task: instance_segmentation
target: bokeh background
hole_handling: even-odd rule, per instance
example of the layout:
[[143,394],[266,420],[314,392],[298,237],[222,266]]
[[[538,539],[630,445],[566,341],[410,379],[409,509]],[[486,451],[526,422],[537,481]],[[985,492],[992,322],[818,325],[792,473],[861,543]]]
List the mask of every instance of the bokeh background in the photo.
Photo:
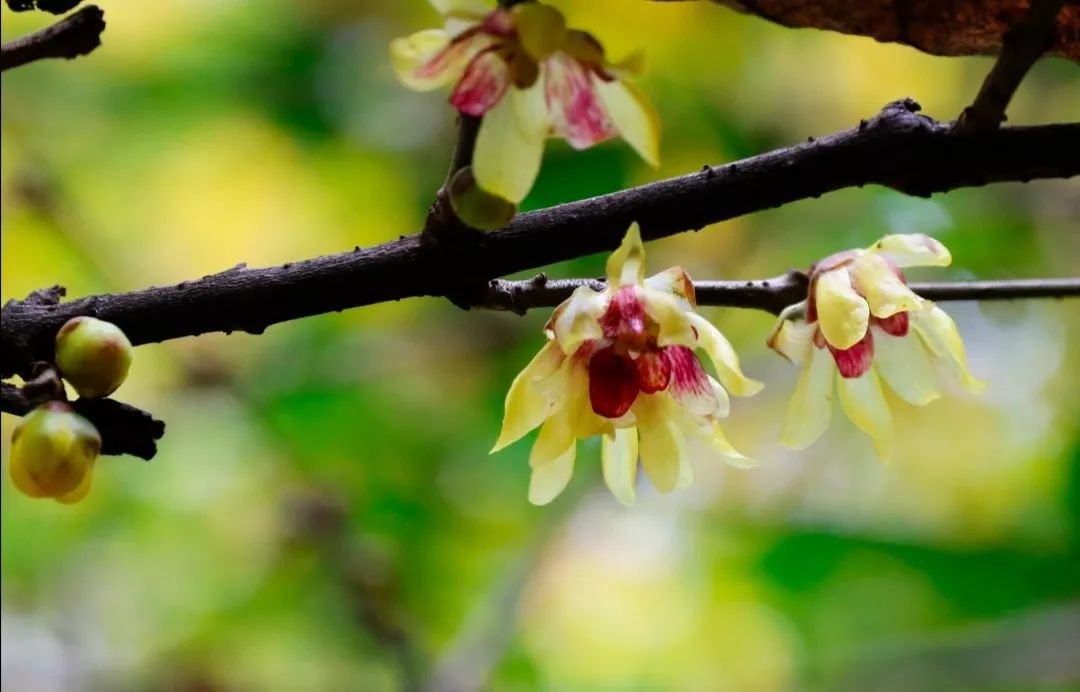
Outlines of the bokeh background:
[[[348,691],[414,688],[524,690],[789,690],[1063,689],[1080,678],[1080,311],[1071,301],[948,305],[966,337],[974,372],[991,382],[981,399],[956,394],[920,410],[892,400],[900,432],[897,458],[887,467],[839,412],[825,437],[803,454],[775,443],[797,371],[763,346],[772,318],[762,312],[704,309],[735,342],[747,371],[768,384],[761,396],[737,401],[726,428],[737,446],[763,462],[753,471],[700,465],[693,488],[662,497],[644,485],[636,509],[622,509],[601,486],[597,445],[584,445],[570,489],[542,509],[526,503],[528,441],[490,457],[506,387],[539,346],[544,316],[460,311],[444,300],[418,299],[276,325],[261,336],[211,335],[142,347],[119,397],[165,418],[169,430],[150,464],[128,457],[101,458],[91,496],[76,507],[29,499],[2,485],[2,681],[5,690]],[[266,265],[383,241],[417,230],[448,161],[455,125],[444,93],[413,94],[397,86],[388,67],[387,42],[438,21],[424,0],[315,0],[102,2],[108,24],[102,49],[78,61],[40,63],[6,73],[2,85],[2,298],[61,282],[73,296],[179,281],[237,264]],[[581,198],[739,158],[851,126],[892,99],[913,95],[933,117],[952,119],[973,95],[991,61],[934,57],[868,39],[781,28],[707,3],[561,2],[573,23],[598,34],[614,57],[643,46],[651,59],[644,85],[666,124],[662,169],[650,170],[619,142],[578,154],[553,141],[527,209]],[[1076,276],[1080,267],[1080,184],[1052,181],[964,190],[922,201],[873,187],[839,192],[649,245],[653,270],[681,262],[698,278],[766,277],[890,232],[930,232],[953,249],[954,266],[913,278]],[[1080,73],[1073,63],[1045,59],[1025,82],[1009,114],[1013,124],[1079,119]],[[51,22],[42,14],[14,15],[3,10],[4,40]],[[553,276],[597,275],[602,256],[549,268]],[[4,468],[13,418],[3,416]]]

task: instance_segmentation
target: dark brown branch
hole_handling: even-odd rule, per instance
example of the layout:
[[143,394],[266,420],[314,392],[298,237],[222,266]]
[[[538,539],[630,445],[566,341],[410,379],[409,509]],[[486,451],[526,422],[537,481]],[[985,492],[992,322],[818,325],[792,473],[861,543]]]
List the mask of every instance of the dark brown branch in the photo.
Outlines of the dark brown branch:
[[[92,422],[98,430],[102,438],[102,454],[113,455],[128,454],[148,460],[155,456],[157,449],[156,442],[164,435],[165,423],[155,419],[147,412],[112,399],[79,399],[71,403],[75,411]],[[24,415],[32,409],[32,404],[16,386],[8,383],[0,383],[0,410],[15,415]]]
[[62,14],[72,9],[79,4],[82,0],[7,0],[7,5],[12,11],[21,12],[35,9],[55,14]]
[[[786,307],[807,298],[808,278],[803,272],[792,271],[774,278],[746,281],[702,281],[694,283],[698,304],[703,305],[759,309],[778,314]],[[929,300],[942,301],[976,300],[980,301],[1043,298],[1080,298],[1080,278],[912,283],[911,289]],[[530,309],[554,307],[570,296],[573,291],[584,284],[601,291],[606,283],[598,279],[577,279],[549,280],[542,274],[532,279],[519,281],[494,280],[489,283],[487,294],[476,306],[522,313]]]
[[96,6],[90,5],[44,29],[4,44],[0,49],[0,72],[39,60],[49,58],[61,58],[70,59],[89,53],[101,45],[100,36],[105,27],[103,11]]
[[957,122],[957,130],[963,132],[976,132],[996,129],[1006,118],[1005,111],[1013,95],[1028,71],[1053,42],[1055,20],[1064,5],[1064,0],[1032,0],[1024,18],[1005,33],[1000,54],[984,81],[973,103],[963,111]]
[[3,377],[28,371],[34,361],[51,362],[55,332],[72,316],[90,315],[118,324],[136,345],[216,331],[259,333],[274,323],[353,307],[423,295],[447,296],[463,307],[483,301],[490,279],[614,248],[632,221],[640,222],[644,239],[650,240],[848,187],[876,184],[918,195],[995,182],[1080,175],[1080,123],[1009,129],[959,136],[950,127],[916,114],[913,101],[891,103],[877,116],[853,129],[720,167],[518,216],[506,229],[486,234],[471,234],[452,244],[429,243],[414,235],[373,247],[267,268],[250,269],[242,265],[201,279],[124,293],[92,296],[61,304],[11,300],[0,314],[0,363]]

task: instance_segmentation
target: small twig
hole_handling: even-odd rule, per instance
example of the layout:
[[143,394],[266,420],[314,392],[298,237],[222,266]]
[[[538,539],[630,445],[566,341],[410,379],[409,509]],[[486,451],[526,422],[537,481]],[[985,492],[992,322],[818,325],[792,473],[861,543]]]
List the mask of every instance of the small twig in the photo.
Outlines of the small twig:
[[[803,272],[793,271],[774,278],[746,281],[701,281],[694,284],[699,305],[758,309],[777,314],[786,307],[807,298],[807,277]],[[1042,298],[1080,298],[1080,278],[918,283],[911,284],[912,291],[928,299],[942,301],[975,300],[985,301]],[[580,286],[587,285],[597,290],[603,290],[604,281],[598,279],[530,280],[517,281],[497,280],[491,281],[486,292],[478,296],[474,307],[513,311],[521,314],[530,309],[555,307]]]
[[471,164],[477,135],[482,118],[459,113],[458,120],[457,136],[450,165],[444,183],[437,192],[426,217],[423,229],[423,236],[434,241],[452,241],[469,230],[457,216],[450,203],[449,194],[450,184],[457,172]]
[[49,58],[61,58],[70,59],[89,53],[101,45],[100,36],[105,27],[103,11],[96,6],[90,5],[54,24],[39,31],[14,40],[0,47],[0,72],[39,60]]
[[18,12],[22,12],[35,9],[58,15],[66,12],[72,9],[79,4],[82,0],[7,0],[8,7],[13,11]]
[[962,112],[956,124],[956,131],[964,133],[989,131],[998,128],[1006,119],[1005,110],[1027,72],[1052,43],[1054,22],[1064,4],[1064,0],[1031,0],[1027,15],[1004,34],[1000,54],[984,81],[973,103]]
[[[164,435],[165,423],[142,410],[112,399],[79,399],[70,403],[74,410],[92,422],[98,430],[102,438],[101,454],[114,455],[128,454],[147,460],[155,456],[157,449],[156,442]],[[9,383],[0,383],[0,410],[6,413],[21,416],[32,410],[33,405],[19,388]]]

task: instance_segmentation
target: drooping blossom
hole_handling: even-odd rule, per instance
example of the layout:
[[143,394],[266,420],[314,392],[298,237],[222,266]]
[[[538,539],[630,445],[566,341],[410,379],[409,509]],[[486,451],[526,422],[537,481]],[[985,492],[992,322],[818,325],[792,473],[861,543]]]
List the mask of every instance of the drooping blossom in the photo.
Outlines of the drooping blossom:
[[940,398],[938,368],[948,371],[968,391],[979,393],[985,385],[969,373],[963,342],[954,321],[938,305],[915,294],[908,286],[901,268],[913,266],[948,266],[952,256],[941,243],[923,234],[888,235],[868,248],[836,253],[811,267],[808,300],[784,311],[768,341],[769,346],[795,363],[802,363],[802,371],[792,398],[781,442],[796,449],[806,448],[824,432],[831,418],[833,383],[835,379],[841,405],[854,424],[872,438],[878,457],[889,458],[894,435],[891,414],[882,390],[882,380],[902,399],[920,407]]
[[510,9],[496,8],[481,0],[430,0],[446,19],[446,28],[426,30],[391,42],[392,63],[399,78],[410,89],[425,91],[454,83],[450,103],[461,113],[484,118],[477,135],[472,164],[477,183],[487,191],[517,204],[526,196],[538,173],[546,138],[553,135],[566,139],[573,148],[582,149],[620,135],[651,165],[658,165],[659,120],[645,96],[625,79],[640,72],[643,60],[637,54],[619,63],[609,63],[599,42],[587,32],[568,29],[560,11],[536,2],[521,3]]
[[[761,384],[744,376],[732,346],[716,327],[695,312],[695,295],[690,277],[679,266],[644,279],[645,252],[636,223],[607,262],[607,284],[602,292],[583,285],[556,309],[544,329],[548,342],[514,380],[506,397],[503,427],[493,451],[499,451],[539,425],[541,430],[529,456],[532,469],[529,498],[535,505],[550,502],[565,488],[573,472],[577,440],[601,434],[603,477],[615,497],[626,506],[634,502],[638,457],[656,489],[665,492],[691,483],[690,456],[694,453],[718,457],[738,465],[752,463],[733,448],[720,430],[719,419],[729,414],[729,393],[748,397],[761,389]],[[706,372],[695,350],[705,350],[716,370],[715,379]]]

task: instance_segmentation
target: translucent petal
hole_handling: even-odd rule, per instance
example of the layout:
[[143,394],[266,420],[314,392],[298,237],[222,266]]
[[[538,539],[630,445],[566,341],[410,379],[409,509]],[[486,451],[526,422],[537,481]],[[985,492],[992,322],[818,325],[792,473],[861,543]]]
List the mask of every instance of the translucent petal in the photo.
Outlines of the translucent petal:
[[26,495],[33,498],[38,498],[45,497],[46,493],[40,488],[29,473],[23,460],[15,455],[14,450],[9,460],[9,472],[13,483],[17,489]]
[[795,390],[789,403],[788,413],[780,439],[783,445],[796,449],[804,449],[818,439],[828,426],[832,412],[832,396],[833,382],[836,377],[836,368],[831,356],[826,349],[811,348],[808,357],[803,363],[803,367]]
[[595,85],[601,103],[615,129],[647,163],[654,167],[659,166],[659,152],[661,128],[659,117],[647,98],[637,87],[619,80],[606,81],[602,79],[594,79]]
[[645,260],[645,251],[638,224],[634,222],[629,227],[620,245],[608,258],[606,264],[606,273],[609,289],[616,286],[637,285],[643,283]]
[[680,266],[676,266],[667,269],[644,280],[644,285],[647,291],[654,291],[675,296],[679,301],[684,310],[689,310],[696,307],[696,295],[692,280],[688,273]]
[[78,486],[73,490],[68,493],[60,495],[55,498],[57,502],[64,504],[73,504],[78,502],[85,498],[89,492],[92,486],[93,474],[92,468],[86,472]]
[[985,389],[986,383],[974,377],[968,369],[964,344],[954,321],[941,308],[927,300],[926,305],[922,310],[910,313],[911,324],[933,354],[942,360],[959,383],[973,393],[980,393]]
[[801,320],[793,320],[781,318],[776,324],[767,342],[768,346],[779,353],[793,363],[797,364],[801,363],[813,347],[813,338],[818,329],[817,324],[811,324]]
[[648,316],[656,323],[658,331],[656,337],[657,345],[661,347],[680,345],[693,348],[697,346],[698,337],[689,318],[693,313],[687,302],[671,294],[643,288],[641,292]]
[[883,237],[869,249],[886,257],[899,267],[920,266],[948,266],[951,262],[951,256],[948,250],[938,241],[924,234],[897,234]]
[[408,88],[419,91],[428,91],[457,81],[473,57],[493,43],[491,37],[479,33],[452,43],[449,35],[445,30],[431,29],[415,33],[407,37],[395,39],[390,43],[391,63],[397,77]]
[[573,474],[576,451],[576,445],[571,445],[563,454],[544,463],[533,466],[528,495],[529,501],[536,505],[544,505],[549,503],[557,497],[567,486]]
[[612,435],[604,435],[602,439],[602,457],[603,477],[608,487],[617,500],[625,506],[632,506],[635,501],[635,486],[638,462],[638,433],[635,427],[629,428],[617,428]]
[[586,64],[560,51],[543,62],[543,71],[546,102],[554,131],[576,149],[584,149],[613,137],[618,134],[600,99],[597,86],[601,80],[594,78]]
[[736,396],[750,396],[757,393],[763,388],[763,384],[744,375],[741,370],[738,358],[730,343],[714,325],[703,317],[695,313],[689,313],[687,317],[691,325],[698,332],[698,345],[707,352],[716,370],[718,379],[729,392]]
[[661,492],[666,493],[675,488],[679,479],[680,467],[685,451],[682,437],[663,394],[641,396],[633,409],[638,417],[639,449],[643,467],[655,487]]
[[872,369],[859,378],[849,379],[839,379],[838,385],[840,401],[849,419],[871,438],[878,457],[883,460],[888,460],[891,455],[893,440],[893,431],[892,416],[882,391],[877,373]]
[[875,364],[879,374],[885,382],[898,396],[914,405],[924,406],[940,397],[933,367],[926,350],[918,337],[912,335],[896,337],[877,330],[875,337]]
[[813,287],[820,330],[826,341],[841,350],[849,348],[864,338],[867,331],[870,312],[866,300],[856,292],[852,285],[847,266],[823,272],[816,278]]
[[586,286],[579,286],[574,293],[555,310],[545,329],[559,344],[566,355],[574,354],[585,341],[602,339],[604,335],[600,320],[606,311],[609,297],[604,293],[598,292]]
[[529,461],[531,467],[544,465],[565,454],[566,450],[574,445],[576,440],[576,419],[574,407],[568,403],[561,407],[551,416],[544,421],[539,434],[531,450]]
[[509,65],[499,53],[493,50],[488,50],[471,61],[453,91],[450,100],[451,105],[462,113],[475,116],[483,116],[505,95],[510,83],[510,72]]
[[850,271],[855,287],[866,299],[872,315],[881,318],[886,318],[900,312],[919,309],[924,300],[916,295],[896,273],[885,258],[873,253],[862,253],[850,264]]
[[512,382],[505,400],[503,424],[497,441],[491,452],[496,452],[517,440],[529,431],[541,424],[564,395],[562,387],[548,388],[544,392],[538,389],[537,382],[553,375],[557,372],[565,357],[557,343],[549,340]]
[[486,191],[516,204],[521,202],[530,190],[539,172],[546,137],[542,132],[526,131],[522,126],[523,117],[517,110],[530,107],[530,98],[519,89],[512,86],[497,104],[486,113],[479,130],[473,156],[473,170],[477,183]]
[[538,61],[545,59],[558,49],[565,40],[567,31],[565,17],[555,8],[535,2],[526,2],[514,6],[512,11],[521,45],[529,56]]
[[730,398],[726,390],[714,377],[710,376],[708,378],[710,386],[717,401],[717,405],[716,409],[711,415],[716,418],[726,418],[730,413],[731,407]]

